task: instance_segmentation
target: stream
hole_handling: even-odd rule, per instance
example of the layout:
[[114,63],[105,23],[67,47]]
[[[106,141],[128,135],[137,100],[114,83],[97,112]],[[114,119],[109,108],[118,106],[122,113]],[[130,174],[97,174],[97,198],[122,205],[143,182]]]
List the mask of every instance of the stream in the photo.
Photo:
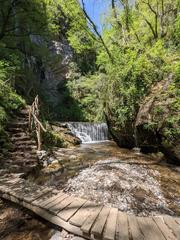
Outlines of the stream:
[[[174,216],[180,216],[180,167],[168,164],[163,159],[161,154],[142,155],[137,149],[131,150],[120,148],[113,141],[109,141],[106,132],[106,127],[102,124],[103,133],[101,133],[100,127],[96,126],[96,130],[92,130],[92,126],[88,126],[91,130],[87,130],[85,134],[77,133],[77,135],[82,137],[82,145],[70,148],[57,148],[53,151],[45,152],[41,151],[41,160],[43,167],[38,166],[24,177],[28,180],[44,186],[56,186],[57,189],[62,189],[69,194],[75,196],[84,198],[98,203],[102,203],[107,206],[117,207],[119,210],[139,216],[155,216],[163,214]],[[4,229],[5,237],[0,239],[11,240],[15,239],[22,240],[48,240],[67,239],[73,239],[74,236],[70,235],[66,232],[53,230],[52,227],[25,213],[20,209],[15,209],[10,205],[6,204],[4,208],[0,206],[0,230]],[[74,124],[73,127],[79,128],[73,131],[84,131],[84,127]],[[13,231],[8,225],[9,226],[13,225],[14,219],[18,219]],[[4,219],[8,222],[7,228],[4,225]],[[94,134],[93,137],[88,135],[88,131]],[[12,232],[8,235],[9,228]]]
[[98,203],[102,203],[108,206],[116,207],[120,210],[140,216],[154,216],[164,214],[180,216],[180,168],[172,165],[169,165],[164,162],[160,162],[161,157],[157,155],[153,156],[145,155],[135,151],[120,148],[112,141],[83,144],[81,146],[70,149],[57,149],[51,157],[51,163],[43,168],[32,173],[28,177],[29,180],[41,185],[53,186],[75,196],[84,198]]

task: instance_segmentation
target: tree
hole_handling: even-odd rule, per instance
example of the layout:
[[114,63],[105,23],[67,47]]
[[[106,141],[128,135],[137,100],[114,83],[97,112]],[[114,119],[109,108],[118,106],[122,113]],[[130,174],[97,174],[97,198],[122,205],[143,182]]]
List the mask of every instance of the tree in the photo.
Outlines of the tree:
[[153,0],[138,0],[136,4],[136,8],[137,10],[141,15],[148,26],[150,31],[151,31],[154,39],[161,38],[165,37],[168,33],[169,28],[169,24],[171,24],[177,16],[177,6],[176,1],[161,0],[157,1]]
[[100,33],[99,33],[97,28],[95,24],[90,17],[87,12],[85,8],[85,5],[83,0],[81,0],[82,5],[82,9],[85,16],[87,20],[93,29],[99,40],[102,44],[111,61],[113,62],[113,58],[103,38]]

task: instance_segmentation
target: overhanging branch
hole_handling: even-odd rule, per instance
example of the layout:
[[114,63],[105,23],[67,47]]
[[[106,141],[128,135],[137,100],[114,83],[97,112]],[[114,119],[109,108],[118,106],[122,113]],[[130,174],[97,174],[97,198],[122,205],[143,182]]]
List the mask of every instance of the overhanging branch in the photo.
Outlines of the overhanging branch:
[[85,10],[85,5],[84,0],[81,0],[82,6],[82,8],[84,15],[92,27],[94,31],[100,40],[100,42],[101,42],[103,46],[111,61],[112,62],[113,62],[113,58],[108,48],[103,39],[101,35],[97,29],[97,27],[90,17],[87,13],[86,8]]

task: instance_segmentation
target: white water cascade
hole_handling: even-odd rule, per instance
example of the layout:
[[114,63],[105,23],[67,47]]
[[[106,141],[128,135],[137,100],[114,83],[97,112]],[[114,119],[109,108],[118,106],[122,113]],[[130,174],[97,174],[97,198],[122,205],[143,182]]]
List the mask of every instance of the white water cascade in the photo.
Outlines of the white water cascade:
[[106,123],[96,123],[78,122],[72,122],[68,123],[68,125],[69,129],[70,127],[71,132],[79,138],[81,139],[82,143],[86,143],[103,141],[107,141],[108,139],[108,128]]

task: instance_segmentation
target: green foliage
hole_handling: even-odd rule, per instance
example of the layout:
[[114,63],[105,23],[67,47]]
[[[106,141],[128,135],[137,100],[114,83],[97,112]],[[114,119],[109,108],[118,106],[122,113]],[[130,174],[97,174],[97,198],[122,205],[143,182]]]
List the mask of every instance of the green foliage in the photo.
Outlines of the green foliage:
[[13,89],[10,84],[11,81],[10,81],[14,73],[15,69],[14,67],[10,66],[7,62],[1,61],[0,62],[0,143],[1,147],[0,152],[1,152],[5,153],[7,148],[9,148],[8,139],[8,137],[5,131],[5,127],[9,117],[13,112],[13,111],[17,110],[22,107],[25,103],[23,99],[18,95],[16,93]]
[[7,62],[1,61],[0,62],[0,103],[1,107],[3,110],[3,112],[8,112],[12,110],[16,110],[21,107],[25,104],[22,98],[18,95],[17,95],[13,89],[10,84],[11,82],[12,77],[16,70],[15,67],[11,67]]
[[48,132],[43,132],[43,143],[44,147],[48,148],[53,147],[66,147],[66,145],[63,139],[63,138],[60,137],[59,134],[58,134],[55,132],[51,130],[46,131]]
[[76,78],[71,78],[71,79],[68,83],[68,87],[70,91],[70,93],[73,97],[79,104],[82,114],[82,119],[78,119],[80,120],[91,121],[91,122],[95,121],[95,122],[104,120],[103,111],[102,105],[101,104],[103,101],[102,97],[105,97],[101,94],[103,89],[102,83],[103,85],[102,79],[104,78],[105,81],[105,75],[103,74],[98,74],[96,75],[89,75],[83,76]]
[[65,0],[67,1],[60,0],[59,3],[65,15],[68,17],[69,21],[68,39],[71,45],[77,53],[81,53],[88,50],[92,50],[92,48],[94,48],[95,41],[94,40],[95,37],[91,30],[88,28],[87,21],[83,13],[80,5],[78,1],[74,0]]
[[[111,11],[107,15],[106,24],[102,36],[113,57],[113,62],[110,61],[103,47],[97,44],[97,62],[99,70],[92,74],[87,74],[72,80],[69,84],[73,97],[77,100],[84,111],[84,115],[87,120],[102,120],[104,111],[113,118],[118,126],[123,127],[127,125],[127,122],[133,123],[140,105],[142,98],[148,94],[150,89],[153,84],[165,78],[170,73],[175,73],[174,64],[177,57],[177,46],[172,44],[172,37],[174,33],[178,40],[179,26],[179,18],[176,13],[177,7],[177,3],[168,0],[164,1],[164,6],[158,5],[157,1],[144,1],[138,0],[135,6],[128,6],[125,1],[124,11],[120,11],[116,5],[116,19]],[[84,46],[82,42],[77,48],[78,51],[84,51]],[[154,11],[158,11],[156,20]],[[159,17],[162,15],[163,20]],[[90,43],[88,47],[92,47]]]
[[[62,106],[57,107],[57,117],[62,120],[91,121],[104,121],[104,113],[112,120],[115,127],[122,128],[133,126],[141,103],[142,99],[149,94],[151,87],[156,83],[172,75],[172,81],[167,91],[160,96],[163,100],[167,98],[173,99],[168,106],[171,110],[172,116],[168,116],[164,123],[165,135],[172,139],[176,138],[178,131],[174,126],[178,126],[179,122],[175,111],[179,106],[179,92],[180,66],[178,62],[180,29],[180,18],[178,14],[179,1],[161,0],[137,0],[134,5],[127,4],[131,1],[123,1],[121,10],[115,0],[115,7],[107,12],[102,32],[98,33],[91,22],[83,11],[81,3],[75,0],[33,0],[21,1],[0,0],[0,4],[3,9],[0,13],[0,83],[1,87],[0,94],[0,125],[7,120],[7,113],[21,106],[22,100],[10,86],[15,86],[18,91],[26,96],[30,94],[31,89],[38,84],[34,75],[34,65],[29,63],[35,61],[35,65],[41,67],[47,65],[53,67],[50,63],[52,59],[49,55],[48,44],[52,39],[67,38],[73,50],[75,62],[74,66],[69,66],[69,78],[66,84],[59,86],[60,95]],[[50,131],[46,136],[48,144],[62,145],[61,140]],[[166,110],[162,107],[155,107],[154,114],[159,120]],[[160,128],[161,121],[154,120],[146,127],[151,129]],[[54,57],[54,64],[61,59]]]
[[[0,0],[0,4],[2,11],[0,11],[0,60],[5,61],[14,68],[16,69],[14,76],[11,76],[11,83],[19,93],[29,101],[37,95],[38,81],[41,79],[37,79],[37,69],[40,71],[43,65],[49,65],[50,56],[48,44],[58,33],[60,28],[56,21],[58,12],[58,2],[53,0],[41,0],[43,1],[35,0],[27,0],[25,1],[21,0],[15,1],[17,0]],[[11,71],[10,67],[8,71]]]

